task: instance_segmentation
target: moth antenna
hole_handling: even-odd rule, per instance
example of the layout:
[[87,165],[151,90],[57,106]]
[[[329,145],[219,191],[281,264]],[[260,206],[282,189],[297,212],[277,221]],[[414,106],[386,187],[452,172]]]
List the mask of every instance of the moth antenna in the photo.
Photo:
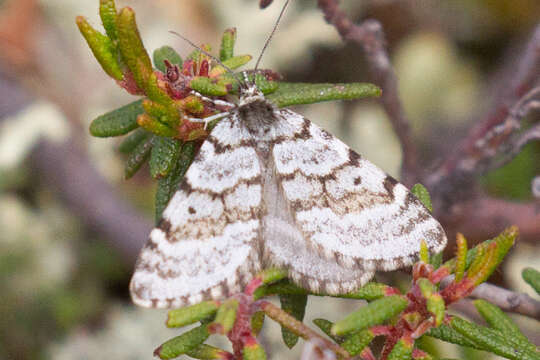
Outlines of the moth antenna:
[[257,70],[260,62],[270,42],[274,35],[281,20],[290,1],[291,0],[287,0],[282,8],[280,13],[275,23],[272,31],[267,39],[261,52],[257,60],[254,70]]
[[197,45],[187,38],[177,32],[171,30],[169,32],[179,37],[193,47],[197,49],[207,56],[209,57],[215,61],[220,65],[237,80],[241,87],[242,82],[240,78],[238,76],[232,69],[227,66],[223,64],[223,62],[216,57]]

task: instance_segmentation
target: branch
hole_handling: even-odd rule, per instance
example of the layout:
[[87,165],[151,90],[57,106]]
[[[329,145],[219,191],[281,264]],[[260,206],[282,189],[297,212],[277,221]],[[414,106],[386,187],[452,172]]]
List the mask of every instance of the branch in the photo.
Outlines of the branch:
[[391,65],[385,45],[385,39],[381,24],[375,20],[366,20],[360,25],[355,25],[344,12],[339,9],[337,0],[318,0],[318,6],[323,11],[326,21],[334,26],[344,41],[351,41],[361,46],[366,55],[371,72],[375,78],[375,82],[384,90],[380,100],[382,105],[390,120],[395,133],[399,139],[403,153],[402,182],[411,186],[418,178],[417,150],[412,139],[410,126],[398,94],[397,78]]
[[476,288],[471,294],[470,297],[478,299],[483,299],[488,301],[501,308],[502,310],[527,316],[540,321],[540,301],[535,300],[527,294],[514,292],[488,283],[483,283]]
[[[118,191],[111,186],[97,171],[92,165],[81,147],[72,142],[58,144],[47,141],[43,141],[33,149],[31,157],[31,164],[35,173],[35,178],[46,182],[47,186],[57,191],[58,195],[65,201],[68,208],[77,215],[79,219],[87,225],[90,230],[96,233],[118,251],[125,264],[133,264],[140,249],[143,245],[152,226],[150,222],[139,214],[123,199],[118,196]],[[0,67],[0,94],[6,106],[0,106],[0,124],[4,117],[19,111],[31,102],[32,97],[18,85],[16,81],[11,81]]]
[[344,358],[349,358],[350,356],[348,352],[336,344],[321,336],[313,330],[286,312],[267,301],[261,301],[260,308],[265,314],[297,335],[306,340],[318,339],[315,341],[323,343],[327,349],[331,349],[336,354]]
[[503,157],[501,160],[495,161],[489,166],[488,170],[500,168],[510,161],[521,152],[524,147],[531,142],[540,140],[540,122],[534,126],[520,134],[512,139],[499,151]]
[[[520,230],[520,238],[521,240],[533,243],[540,237],[540,211],[538,211],[538,201],[527,202],[529,203],[507,201],[507,200],[489,197],[476,198],[455,204],[452,208],[445,212],[441,212],[437,215],[445,229],[452,229],[463,233],[473,239],[481,239],[495,235],[506,227],[512,225],[516,225]],[[449,238],[453,238],[455,234],[448,233]]]
[[509,146],[513,148],[519,147],[519,141],[513,145],[515,135],[521,126],[521,120],[529,111],[538,107],[539,89],[534,87],[538,85],[540,73],[540,24],[530,40],[520,61],[510,84],[504,83],[499,85],[506,90],[503,97],[497,101],[498,105],[471,129],[468,135],[457,147],[457,151],[449,155],[445,161],[425,181],[426,185],[442,202],[439,207],[447,207],[457,200],[452,194],[456,189],[463,188],[463,184],[472,181],[475,176],[488,170],[494,168],[495,156],[504,151]]
[[44,179],[50,188],[56,190],[58,195],[63,198],[69,208],[91,229],[99,233],[101,237],[117,250],[126,264],[133,264],[152,227],[151,223],[135,211],[125,200],[120,198],[117,191],[108,183],[102,177],[92,165],[80,148],[71,142],[60,144],[55,144],[48,142],[43,142],[32,152],[32,163],[37,172],[37,178]]
[[[15,111],[31,102],[35,94],[56,103],[69,121],[74,138],[81,138],[80,106],[83,97],[73,95],[84,93],[80,86],[86,88],[92,85],[90,80],[94,77],[86,74],[83,66],[75,61],[76,56],[70,52],[65,53],[65,43],[56,37],[57,33],[51,25],[45,21],[35,0],[10,1],[0,20],[0,48],[14,50],[1,52],[0,57],[3,61],[0,71],[0,94],[6,107],[0,106],[0,113],[5,114]],[[92,165],[80,144],[72,141],[60,144],[44,141],[32,150],[31,161],[36,179],[43,180],[65,201],[67,206],[93,232],[117,250],[126,264],[133,264],[153,224],[137,213],[99,173]],[[70,69],[78,69],[77,81],[72,84],[61,83],[47,71],[43,64],[50,63],[54,56],[62,56],[62,64],[66,64],[65,73]],[[30,40],[38,36],[49,45],[35,57],[37,43]]]
[[[483,299],[498,306],[504,311],[523,315],[540,321],[540,301],[536,300],[524,293],[519,293],[494,285],[487,283],[482,283],[474,289],[469,296],[470,298]],[[441,288],[444,288],[453,281],[455,275],[450,275],[441,281]]]

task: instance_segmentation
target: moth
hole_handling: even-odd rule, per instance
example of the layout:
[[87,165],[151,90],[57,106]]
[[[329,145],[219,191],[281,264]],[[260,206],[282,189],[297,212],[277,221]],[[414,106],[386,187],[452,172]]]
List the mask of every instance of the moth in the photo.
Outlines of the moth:
[[254,83],[246,79],[240,88],[238,102],[227,111],[205,140],[173,197],[164,211],[159,225],[153,229],[147,243],[140,253],[130,285],[133,302],[144,307],[175,308],[211,299],[220,300],[240,291],[261,270],[271,267],[286,268],[290,280],[311,292],[333,295],[348,293],[362,286],[379,270],[392,270],[412,264],[418,256],[421,240],[425,241],[432,252],[440,252],[446,244],[446,236],[441,226],[417,198],[403,185],[355,152],[338,139],[299,114],[287,109],[279,109],[267,99]]
[[415,196],[403,185],[355,152],[342,142],[304,117],[290,110],[277,108],[252,84],[241,90],[238,104],[218,123],[204,142],[179,187],[164,211],[162,220],[153,231],[138,260],[130,286],[131,296],[136,304],[147,307],[174,308],[211,299],[223,299],[241,290],[262,269],[274,266],[287,269],[291,281],[312,292],[335,295],[353,291],[367,282],[377,270],[392,270],[412,264],[424,239],[432,252],[442,251],[446,243],[446,236],[441,226]]

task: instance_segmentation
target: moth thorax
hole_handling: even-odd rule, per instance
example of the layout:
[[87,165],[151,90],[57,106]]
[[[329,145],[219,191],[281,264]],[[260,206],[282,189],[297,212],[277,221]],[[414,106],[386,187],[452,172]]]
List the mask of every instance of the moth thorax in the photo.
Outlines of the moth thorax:
[[250,102],[238,108],[238,114],[242,122],[254,137],[259,138],[263,138],[266,133],[268,132],[271,127],[277,120],[275,114],[275,110],[274,105],[267,101],[263,97],[263,99]]

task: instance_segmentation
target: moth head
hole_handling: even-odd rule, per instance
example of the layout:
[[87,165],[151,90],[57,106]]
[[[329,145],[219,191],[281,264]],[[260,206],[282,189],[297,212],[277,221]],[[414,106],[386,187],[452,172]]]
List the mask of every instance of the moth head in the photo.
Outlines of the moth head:
[[260,91],[255,83],[250,83],[248,82],[246,86],[241,86],[239,90],[240,94],[240,97],[238,105],[241,106],[245,105],[258,100],[264,100],[264,96],[262,92]]

